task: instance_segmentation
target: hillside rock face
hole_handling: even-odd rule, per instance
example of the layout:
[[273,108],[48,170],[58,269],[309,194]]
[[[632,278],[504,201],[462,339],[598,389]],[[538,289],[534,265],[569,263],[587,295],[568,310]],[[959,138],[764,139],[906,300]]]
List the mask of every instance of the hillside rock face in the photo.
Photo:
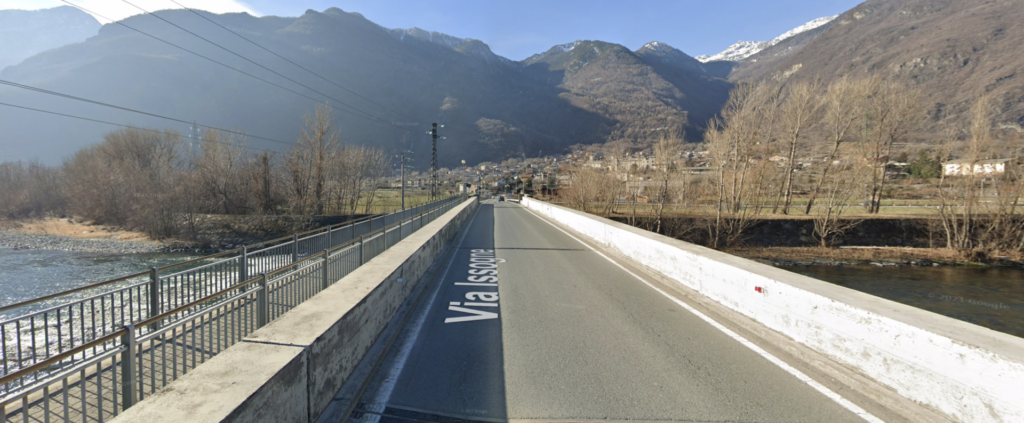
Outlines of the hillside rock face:
[[936,133],[947,119],[962,119],[972,103],[983,94],[991,95],[998,110],[997,121],[1002,128],[1019,132],[1024,122],[1024,46],[1024,5],[1015,0],[870,0],[841,15],[820,34],[807,33],[802,45],[771,57],[772,49],[767,49],[738,65],[730,77],[734,81],[756,80],[774,73],[799,69],[793,75],[798,78],[822,77],[826,82],[842,75],[858,76],[877,75],[884,78],[904,81],[921,90],[928,104]]
[[718,112],[726,100],[731,86],[724,81],[707,76],[696,60],[665,44],[650,43],[634,53],[620,45],[596,41],[578,41],[574,43],[556,46],[544,53],[532,56],[523,62],[528,73],[540,79],[546,77],[546,83],[556,89],[565,90],[558,96],[573,106],[596,114],[605,120],[599,132],[608,134],[606,141],[628,148],[645,147],[652,140],[667,137],[698,139],[704,123]]
[[29,57],[44,51],[83,41],[96,34],[101,25],[91,15],[69,6],[61,6],[56,8],[32,11],[16,10],[0,10],[0,69],[16,64]]
[[[634,53],[619,45],[584,41],[578,49],[561,46],[518,63],[494,54],[484,42],[418,29],[386,29],[359,15],[333,8],[320,12],[310,10],[298,18],[254,17],[243,13],[205,16],[360,95],[358,96],[307,73],[184,10],[160,11],[159,15],[316,90],[312,92],[149,16],[133,16],[122,23],[320,101],[328,101],[336,109],[343,142],[412,151],[413,165],[421,168],[429,165],[430,138],[425,133],[433,121],[445,124],[438,150],[441,166],[561,152],[571,145],[616,142],[642,147],[663,135],[699,138],[703,123],[724,105],[731,84],[703,74],[697,61],[665,45]],[[86,42],[40,54],[0,73],[3,79],[145,111],[284,141],[279,143],[250,138],[249,146],[283,151],[296,141],[302,116],[313,109],[315,101],[269,85],[113,23]],[[22,141],[10,156],[55,162],[100,139],[110,126],[13,110],[0,114],[0,126],[12,129],[3,136]],[[11,103],[114,122],[187,131],[187,125],[3,87],[0,94]]]

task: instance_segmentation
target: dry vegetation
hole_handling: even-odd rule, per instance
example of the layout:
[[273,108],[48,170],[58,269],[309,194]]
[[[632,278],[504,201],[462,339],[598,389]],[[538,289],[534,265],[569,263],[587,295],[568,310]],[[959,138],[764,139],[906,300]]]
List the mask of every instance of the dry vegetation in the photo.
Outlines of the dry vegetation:
[[79,239],[106,239],[124,241],[152,241],[147,234],[141,232],[124,230],[117,227],[96,224],[87,221],[83,222],[65,218],[48,217],[36,219],[29,219],[17,221],[10,221],[0,227],[6,227],[25,234],[62,236]]
[[[342,147],[336,130],[332,108],[321,104],[304,119],[299,141],[290,151],[279,156],[266,152],[255,153],[247,148],[245,138],[210,130],[203,131],[200,145],[193,145],[177,132],[130,128],[108,133],[102,143],[79,151],[60,167],[49,167],[36,163],[0,163],[0,218],[37,218],[72,216],[98,224],[141,232],[154,239],[174,237],[197,239],[209,215],[245,215],[257,228],[262,220],[273,227],[273,215],[288,215],[309,221],[315,215],[368,213],[375,210],[378,188],[390,167],[383,150],[363,147]],[[22,224],[32,230],[64,232],[107,231],[103,226],[87,229],[64,225],[65,219],[46,219]]]
[[[882,217],[882,207],[898,195],[908,209],[888,207],[885,213],[894,216],[912,209],[935,219],[945,239],[946,249],[970,261],[996,257],[1020,258],[1024,252],[1024,180],[1018,167],[1008,167],[1005,174],[942,177],[939,157],[959,157],[972,165],[982,160],[1008,156],[1020,139],[998,139],[993,134],[993,109],[985,96],[977,103],[970,120],[950,127],[942,151],[909,152],[906,146],[928,118],[917,91],[899,83],[871,78],[839,78],[826,85],[818,82],[777,78],[759,83],[739,85],[719,117],[710,122],[703,147],[709,159],[709,172],[694,175],[680,170],[681,148],[678,141],[664,140],[653,149],[656,164],[642,172],[617,173],[585,166],[568,169],[572,184],[561,191],[562,200],[572,207],[600,215],[625,217],[630,224],[674,236],[694,234],[712,248],[740,248],[752,225],[763,219],[799,214],[814,221],[814,236],[821,251],[827,251],[864,218]],[[893,164],[898,156],[909,162],[913,180],[894,181]],[[663,222],[667,210],[684,217],[687,227],[666,228]],[[919,158],[909,159],[908,153],[916,153]]]

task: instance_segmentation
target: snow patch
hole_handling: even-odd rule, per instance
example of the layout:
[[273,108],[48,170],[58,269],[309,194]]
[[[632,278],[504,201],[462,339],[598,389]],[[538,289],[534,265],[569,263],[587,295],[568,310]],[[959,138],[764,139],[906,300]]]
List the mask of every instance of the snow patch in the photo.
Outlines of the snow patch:
[[835,15],[816,19],[787,32],[772,40],[766,41],[740,41],[730,46],[723,52],[713,55],[703,55],[695,57],[698,60],[705,63],[713,61],[741,61],[767,48],[775,45],[798,34],[818,28],[832,21],[840,15]]

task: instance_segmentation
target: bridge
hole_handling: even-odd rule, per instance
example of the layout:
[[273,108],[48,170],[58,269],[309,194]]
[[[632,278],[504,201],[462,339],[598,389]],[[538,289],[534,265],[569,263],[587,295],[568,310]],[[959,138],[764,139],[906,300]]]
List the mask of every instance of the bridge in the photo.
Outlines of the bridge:
[[[128,322],[130,329],[109,332],[106,349],[22,382],[5,377],[4,412],[9,421],[60,421],[79,397],[73,420],[172,422],[256,421],[323,422],[688,421],[777,422],[1024,421],[1024,343],[1022,339],[532,199],[506,203],[473,198],[434,205],[429,220],[403,214],[358,238],[354,223],[347,238],[328,241],[323,255],[296,253],[275,266],[269,280],[307,274],[312,286],[268,284],[268,276],[251,277],[249,266],[281,259],[242,259],[246,274],[233,267],[231,282],[200,311],[185,313],[196,301],[168,310],[163,301],[152,302],[163,314]],[[332,257],[359,251],[380,233],[383,246],[343,271],[329,270]],[[168,378],[166,362],[186,361],[190,353],[193,365]],[[219,327],[180,323],[203,314],[200,322],[221,322]],[[217,349],[195,363],[195,350]],[[104,395],[103,384],[126,387]]]

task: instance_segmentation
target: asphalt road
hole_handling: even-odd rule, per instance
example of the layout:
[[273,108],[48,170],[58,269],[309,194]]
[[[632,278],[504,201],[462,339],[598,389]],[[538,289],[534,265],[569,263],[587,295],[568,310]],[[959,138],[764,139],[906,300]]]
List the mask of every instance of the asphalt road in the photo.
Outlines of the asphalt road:
[[455,239],[455,256],[442,264],[440,282],[429,287],[363,396],[354,421],[391,421],[606,420],[769,422],[861,422],[859,417],[654,290],[630,274],[515,203],[483,202],[465,235]]

